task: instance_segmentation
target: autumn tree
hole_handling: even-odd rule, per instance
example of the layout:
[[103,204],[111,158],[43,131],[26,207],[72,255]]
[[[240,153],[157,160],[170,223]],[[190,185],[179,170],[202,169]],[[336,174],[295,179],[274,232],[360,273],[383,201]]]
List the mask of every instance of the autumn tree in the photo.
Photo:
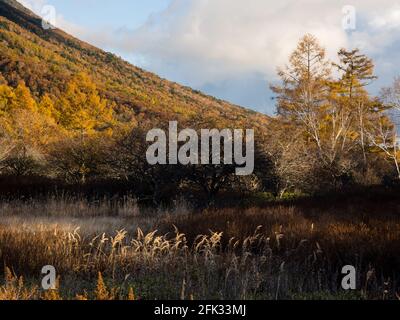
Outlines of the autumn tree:
[[[308,141],[308,152],[318,159],[317,164],[329,172],[333,183],[341,174],[338,169],[340,156],[342,155],[351,116],[345,113],[336,94],[332,88],[332,66],[326,57],[325,49],[319,44],[316,38],[310,35],[306,35],[300,41],[296,49],[292,54],[286,67],[277,71],[283,83],[279,86],[273,86],[272,90],[277,94],[277,106],[278,116],[284,121],[290,122],[305,133],[299,137]],[[293,134],[298,130],[294,129]]]
[[291,122],[303,130],[305,134],[302,138],[309,141],[309,153],[315,152],[315,156],[327,167],[332,166],[334,155],[332,155],[332,147],[327,145],[328,138],[326,120],[329,115],[327,108],[329,107],[331,75],[331,63],[327,60],[325,50],[314,36],[310,35],[306,35],[300,41],[295,51],[291,54],[288,65],[284,68],[278,69],[278,74],[282,82],[281,86],[273,86],[272,89],[277,95],[277,114],[285,121]]
[[108,129],[114,124],[113,110],[108,106],[108,101],[100,96],[96,86],[90,78],[85,73],[79,73],[68,82],[65,91],[57,103],[56,108],[57,109],[58,121],[61,125],[67,129],[78,133],[85,134]]
[[59,111],[58,109],[57,111],[54,101],[57,99],[51,97],[50,95],[46,93],[41,98],[38,106],[39,112],[49,118],[51,118],[55,121],[57,121],[60,119],[61,115]]
[[44,114],[40,113],[37,102],[33,97],[28,87],[22,81],[15,89],[2,84],[0,89],[1,103],[0,119],[2,130],[2,135],[8,137],[9,145],[7,156],[3,161],[3,165],[11,174],[20,175],[31,174],[38,167],[38,163],[43,160],[44,148],[52,139],[56,138],[57,134],[56,125],[52,119]]
[[[381,112],[382,108],[378,100],[370,97],[364,88],[375,78],[373,71],[373,64],[371,60],[357,50],[347,51],[343,49],[338,52],[339,63],[334,64],[325,59],[325,51],[314,36],[306,35],[301,41],[290,58],[288,66],[278,72],[283,85],[271,87],[277,95],[277,102],[278,116],[284,121],[293,123],[305,133],[305,139],[309,142],[308,150],[309,154],[315,152],[317,170],[315,174],[323,177],[325,172],[328,176],[322,179],[330,179],[334,186],[339,185],[350,177],[360,164],[359,155],[361,153],[365,165],[367,161],[368,142],[366,140],[366,128],[376,118],[375,114]],[[337,68],[340,75],[338,79],[334,79],[331,70],[333,66]]]
[[277,112],[279,116],[290,119],[298,124],[303,126],[320,151],[322,147],[319,129],[320,129],[321,111],[326,102],[328,93],[328,81],[331,74],[331,68],[326,56],[325,50],[320,45],[315,37],[311,35],[307,35],[302,38],[297,47],[290,57],[289,64],[284,68],[278,69],[278,74],[282,81],[282,85],[278,86],[272,86],[272,90],[277,94]]
[[15,109],[17,105],[17,101],[15,93],[13,89],[4,83],[3,85],[0,85],[0,113],[1,129],[3,132],[7,132],[10,133],[11,129],[12,131],[10,120],[10,116],[13,110]]
[[377,78],[374,74],[374,65],[372,60],[365,55],[360,53],[359,49],[350,50],[342,49],[338,53],[339,63],[334,65],[342,75],[340,80],[336,82],[340,96],[344,98],[344,107],[348,109],[347,113],[350,117],[354,117],[355,125],[358,135],[358,140],[362,150],[364,164],[367,165],[367,153],[366,128],[370,119],[370,115],[374,113],[378,105],[377,102],[370,99],[368,93],[364,88]]
[[23,109],[34,113],[38,111],[37,103],[36,102],[32,96],[31,93],[30,89],[26,86],[24,82],[20,82],[16,88],[15,90],[16,102],[19,109]]

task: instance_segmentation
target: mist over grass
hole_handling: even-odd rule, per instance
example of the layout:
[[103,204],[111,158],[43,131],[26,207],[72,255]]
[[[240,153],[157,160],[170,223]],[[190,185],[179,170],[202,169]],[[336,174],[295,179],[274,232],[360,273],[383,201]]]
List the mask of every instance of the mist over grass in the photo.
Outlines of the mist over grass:
[[[354,195],[354,201],[337,203],[338,198],[308,199],[268,203],[263,206],[247,206],[232,208],[210,208],[199,211],[182,202],[170,209],[141,209],[134,200],[127,200],[116,207],[108,200],[92,203],[85,200],[51,199],[47,201],[1,201],[0,206],[0,259],[6,268],[0,290],[0,299],[244,299],[395,299],[399,289],[398,271],[400,266],[400,224],[399,207],[388,201],[377,210],[372,199],[362,201]],[[45,265],[54,265],[58,274],[58,289],[51,294],[40,289],[40,270]],[[357,290],[348,292],[341,289],[341,268],[347,264],[357,268]]]

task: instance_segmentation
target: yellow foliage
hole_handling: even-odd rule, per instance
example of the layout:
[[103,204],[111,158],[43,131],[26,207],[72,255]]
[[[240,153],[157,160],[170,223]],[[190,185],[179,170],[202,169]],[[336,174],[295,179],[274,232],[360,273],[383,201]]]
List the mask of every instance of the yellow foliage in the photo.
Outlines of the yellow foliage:
[[62,139],[66,136],[86,135],[96,135],[100,134],[109,137],[113,135],[113,128],[116,123],[112,106],[108,101],[99,96],[96,86],[88,76],[83,73],[79,73],[68,82],[65,90],[59,99],[49,94],[43,94],[37,102],[24,82],[20,82],[16,88],[4,84],[0,85],[0,139],[10,141],[14,147],[14,151],[22,150],[25,156],[29,156],[38,159],[46,155],[48,145]]
[[16,100],[18,108],[27,110],[30,112],[37,112],[38,110],[36,102],[32,97],[31,93],[28,87],[22,82],[16,87],[15,92]]
[[5,285],[0,287],[0,300],[28,300],[32,299],[36,296],[38,292],[38,288],[36,286],[30,288],[25,286],[23,277],[18,277],[7,267],[5,267],[4,275],[5,281]]
[[107,100],[100,97],[97,90],[96,86],[87,75],[80,73],[71,80],[68,84],[65,92],[60,100],[58,101],[57,110],[60,115],[60,124],[70,130],[87,133],[91,133],[96,130],[103,130],[112,126],[115,122],[112,108],[110,108]]
[[132,300],[136,300],[136,298],[132,287],[129,288],[128,299],[126,300],[134,301]]
[[63,300],[59,292],[60,284],[60,279],[58,276],[56,283],[56,289],[52,290],[46,290],[42,295],[42,300]]
[[63,300],[61,296],[60,295],[58,290],[48,290],[44,292],[42,296],[42,300],[57,301]]
[[39,112],[44,115],[50,118],[50,117],[57,121],[60,117],[60,115],[58,111],[56,109],[53,101],[48,94],[44,94],[41,99],[39,105]]
[[0,117],[8,115],[17,105],[17,99],[13,89],[7,85],[2,84],[4,85],[0,85]]
[[95,294],[96,300],[111,300],[111,295],[108,290],[104,282],[101,272],[99,272],[98,275],[97,285],[96,287]]
[[81,295],[77,294],[75,298],[75,299],[79,301],[86,301],[88,300],[88,296],[86,291],[85,290],[84,294]]

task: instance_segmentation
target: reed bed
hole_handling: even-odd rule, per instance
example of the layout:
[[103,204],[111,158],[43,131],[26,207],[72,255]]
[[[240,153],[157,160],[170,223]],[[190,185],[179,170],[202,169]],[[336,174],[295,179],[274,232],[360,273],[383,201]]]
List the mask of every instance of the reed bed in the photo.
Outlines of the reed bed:
[[[181,299],[232,299],[236,300],[257,299],[398,299],[400,262],[400,220],[392,215],[373,216],[353,215],[351,219],[345,215],[336,216],[329,212],[309,216],[296,207],[279,205],[271,208],[225,209],[211,209],[198,213],[190,213],[181,206],[175,211],[139,212],[134,215],[92,216],[88,214],[68,216],[62,213],[55,215],[14,211],[7,208],[0,222],[0,259],[4,266],[0,289],[0,299]],[[341,287],[341,267],[350,264],[357,268],[357,291],[344,291]],[[41,268],[46,265],[53,265],[57,271],[57,290],[45,291],[41,289]],[[60,210],[64,210],[61,204],[56,204]]]

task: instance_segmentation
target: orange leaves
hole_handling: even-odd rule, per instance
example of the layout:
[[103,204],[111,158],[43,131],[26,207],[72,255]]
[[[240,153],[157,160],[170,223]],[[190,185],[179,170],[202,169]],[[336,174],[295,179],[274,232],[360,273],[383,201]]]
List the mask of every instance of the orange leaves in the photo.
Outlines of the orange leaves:
[[26,87],[25,83],[21,82],[21,84],[20,82],[15,90],[16,100],[16,101],[18,108],[26,110],[30,112],[37,112],[38,110],[37,104],[35,100],[34,100],[28,87]]
[[116,122],[114,118],[113,109],[109,106],[109,102],[105,99],[101,98],[95,85],[88,76],[83,73],[78,73],[67,85],[67,87],[61,98],[56,103],[56,109],[58,113],[60,124],[69,130],[87,133],[91,133],[98,130],[100,131],[113,126]]

